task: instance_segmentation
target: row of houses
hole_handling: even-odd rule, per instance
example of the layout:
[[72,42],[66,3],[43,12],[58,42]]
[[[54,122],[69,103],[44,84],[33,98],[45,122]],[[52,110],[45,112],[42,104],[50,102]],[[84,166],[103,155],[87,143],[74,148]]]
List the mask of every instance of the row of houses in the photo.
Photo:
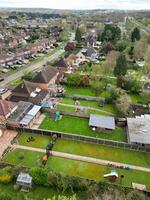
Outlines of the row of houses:
[[15,53],[10,54],[0,55],[0,64],[6,64],[10,62],[15,62],[13,61],[24,59],[25,59],[27,55],[28,56],[35,54],[40,51],[47,48],[48,47],[54,44],[55,44],[56,40],[53,38],[49,39],[43,39],[39,41],[36,42],[36,43],[28,45],[26,48],[17,49]]
[[51,95],[58,92],[58,90],[60,91],[58,84],[61,80],[63,76],[63,74],[59,72],[59,70],[55,68],[50,66],[51,67],[46,67],[38,73],[37,74],[31,81],[25,81],[21,84],[19,85],[11,91],[10,90],[2,89],[0,91],[0,123],[4,125],[7,123],[8,124],[16,126],[24,126],[31,127],[34,121],[39,115],[42,104],[48,101]]

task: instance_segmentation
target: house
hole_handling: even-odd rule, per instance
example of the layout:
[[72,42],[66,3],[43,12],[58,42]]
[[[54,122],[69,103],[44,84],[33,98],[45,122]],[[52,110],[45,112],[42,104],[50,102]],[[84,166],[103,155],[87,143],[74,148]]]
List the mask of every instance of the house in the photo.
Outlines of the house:
[[94,130],[103,132],[108,133],[112,133],[113,130],[115,130],[115,121],[114,117],[106,117],[104,116],[91,114],[90,117],[89,122],[89,126]]
[[16,112],[13,112],[7,120],[7,124],[12,126],[21,127],[27,127],[31,128],[34,123],[34,121],[38,118],[39,118],[41,106],[35,105],[31,104],[33,103],[22,101],[21,101],[17,103],[18,107],[15,111]]
[[90,48],[86,48],[88,49],[84,50],[84,53],[85,57],[91,60],[96,60],[98,56],[98,55],[97,51],[93,48],[92,47]]
[[32,80],[32,84],[33,84],[37,87],[44,90],[48,90],[51,92],[49,93],[53,93],[57,92],[57,84],[61,78],[59,75],[60,75],[59,71],[57,71],[59,70],[53,67],[44,67],[46,68],[42,68],[44,69],[38,73]]
[[72,69],[71,65],[65,58],[61,57],[58,61],[55,62],[54,66],[58,68],[59,71],[64,72],[71,71]]
[[16,106],[18,105],[14,103],[9,101],[4,100],[0,100],[0,123],[2,124],[6,123],[7,120],[12,113],[14,113],[18,106]]
[[8,98],[11,94],[11,91],[5,88],[0,88],[0,99],[4,100]]
[[143,146],[150,147],[150,115],[141,115],[143,116],[138,116],[134,118],[127,118],[127,128],[128,142],[132,144],[137,144]]
[[73,55],[77,57],[78,58],[78,62],[81,62],[79,63],[86,61],[86,57],[85,56],[81,51],[75,50],[74,52],[73,50]]
[[33,83],[28,81],[24,81],[24,83],[19,85],[20,86],[17,86],[13,91],[12,89],[12,93],[10,97],[9,96],[9,100],[13,101],[14,102],[25,101],[30,102],[37,105],[41,104],[42,102],[48,100],[50,96],[48,91],[44,89],[41,89],[37,86],[39,85],[33,84]]

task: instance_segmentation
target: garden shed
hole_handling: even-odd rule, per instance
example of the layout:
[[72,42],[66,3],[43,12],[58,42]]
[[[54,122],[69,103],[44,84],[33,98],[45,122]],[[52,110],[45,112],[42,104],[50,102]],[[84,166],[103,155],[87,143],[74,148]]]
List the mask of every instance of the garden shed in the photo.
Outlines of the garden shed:
[[22,186],[22,191],[29,191],[29,190],[32,186],[32,178],[29,174],[25,173],[22,173],[22,172],[18,175],[17,179],[16,184],[20,186]]
[[107,133],[112,133],[112,130],[116,129],[115,128],[115,121],[114,117],[106,117],[104,116],[91,114],[90,117],[89,122],[89,126],[94,129],[94,127],[96,131],[101,131]]

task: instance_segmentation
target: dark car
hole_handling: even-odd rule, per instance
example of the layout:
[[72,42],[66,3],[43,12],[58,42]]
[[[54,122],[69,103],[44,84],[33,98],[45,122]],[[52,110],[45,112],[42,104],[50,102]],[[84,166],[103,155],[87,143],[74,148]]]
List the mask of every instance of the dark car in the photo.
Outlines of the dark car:
[[4,81],[4,78],[0,77],[0,82]]

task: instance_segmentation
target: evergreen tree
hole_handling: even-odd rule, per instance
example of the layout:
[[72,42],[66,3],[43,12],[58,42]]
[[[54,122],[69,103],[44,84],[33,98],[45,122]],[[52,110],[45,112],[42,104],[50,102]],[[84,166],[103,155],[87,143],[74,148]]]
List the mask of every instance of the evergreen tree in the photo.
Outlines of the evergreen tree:
[[137,27],[132,31],[131,36],[131,40],[132,42],[139,41],[141,37],[140,32],[140,31]]
[[127,63],[126,58],[124,54],[122,54],[118,57],[115,68],[114,69],[114,75],[117,76],[125,76],[127,72]]
[[121,54],[118,58],[116,62],[116,65],[114,69],[114,74],[117,78],[117,85],[118,87],[122,87],[123,83],[123,76],[125,76],[127,72],[127,63],[126,58],[124,54]]
[[82,39],[81,32],[79,28],[80,27],[77,27],[75,36],[75,40],[79,43],[81,43]]

